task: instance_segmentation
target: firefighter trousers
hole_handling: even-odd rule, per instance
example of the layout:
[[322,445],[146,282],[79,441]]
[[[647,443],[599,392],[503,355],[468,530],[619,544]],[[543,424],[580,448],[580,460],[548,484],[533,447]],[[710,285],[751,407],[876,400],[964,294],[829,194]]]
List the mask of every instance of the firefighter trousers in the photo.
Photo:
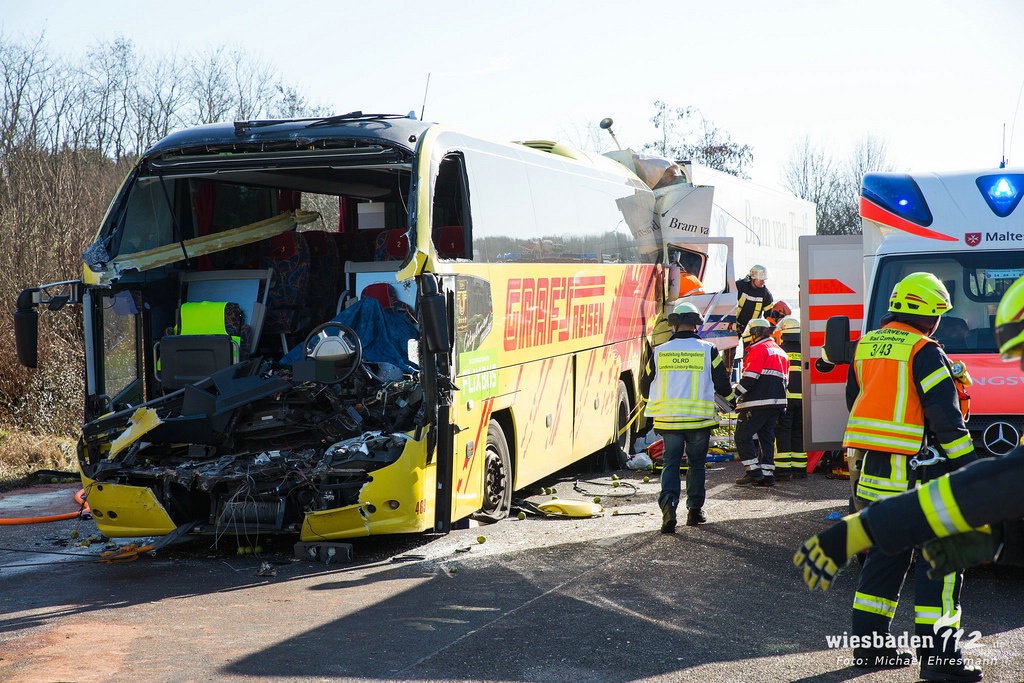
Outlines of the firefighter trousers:
[[957,656],[959,639],[953,637],[960,624],[960,597],[963,581],[963,572],[950,574],[935,580],[927,576],[928,563],[919,556],[920,550],[911,549],[895,554],[887,554],[877,549],[869,550],[860,574],[853,604],[852,635],[871,637],[876,633],[883,638],[889,633],[904,582],[916,554],[914,583],[915,603],[915,634],[922,637],[918,655]]

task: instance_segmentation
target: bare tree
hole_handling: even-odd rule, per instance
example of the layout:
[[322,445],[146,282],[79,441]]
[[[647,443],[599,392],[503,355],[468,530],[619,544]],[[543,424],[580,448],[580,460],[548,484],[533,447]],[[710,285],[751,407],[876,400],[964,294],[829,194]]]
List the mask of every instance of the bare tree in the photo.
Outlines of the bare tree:
[[654,103],[656,111],[650,120],[660,132],[660,139],[645,144],[641,150],[679,161],[693,161],[742,178],[749,178],[745,168],[753,162],[753,149],[749,145],[733,142],[729,133],[719,128],[695,107],[671,107],[661,100]]
[[[21,289],[46,281],[70,280],[81,276],[81,252],[92,238],[121,179],[146,148],[176,128],[240,117],[317,115],[324,108],[311,104],[298,89],[285,83],[269,65],[242,52],[221,47],[199,55],[153,59],[140,55],[131,41],[121,38],[91,46],[84,58],[73,61],[49,53],[43,34],[26,42],[13,41],[0,32],[0,244],[0,300],[12,303]],[[0,424],[38,432],[71,434],[78,428],[81,414],[83,361],[80,308],[68,307],[59,313],[40,316],[39,369],[31,373],[15,364],[13,354],[0,354]],[[0,338],[13,339],[12,317],[0,315]]]
[[856,140],[850,157],[843,163],[838,162],[833,154],[822,145],[812,141],[808,135],[802,138],[792,150],[789,159],[782,170],[782,182],[784,187],[797,196],[816,203],[817,234],[859,234],[861,230],[859,211],[859,198],[861,182],[864,173],[893,170],[893,164],[888,158],[888,143],[877,136],[867,135]]

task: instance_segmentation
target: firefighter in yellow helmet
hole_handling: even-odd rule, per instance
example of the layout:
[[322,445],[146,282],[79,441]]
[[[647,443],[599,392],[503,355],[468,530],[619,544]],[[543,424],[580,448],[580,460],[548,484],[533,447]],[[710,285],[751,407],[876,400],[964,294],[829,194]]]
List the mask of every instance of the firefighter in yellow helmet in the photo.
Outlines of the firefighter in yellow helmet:
[[[861,515],[870,520],[872,509],[939,476],[939,469],[953,470],[976,459],[961,410],[951,361],[932,338],[941,316],[950,309],[950,298],[943,284],[931,273],[917,272],[907,276],[894,286],[882,328],[866,333],[858,342],[846,392],[851,411],[843,446],[865,451],[856,496],[869,505]],[[910,666],[913,656],[890,645],[875,648],[873,643],[892,643],[889,631],[904,580],[916,554],[911,543],[893,553],[871,552],[867,555],[854,599],[851,635],[860,643],[873,645],[854,649],[855,665],[869,667]],[[915,632],[926,646],[918,649],[922,679],[937,681],[976,681],[982,678],[981,670],[964,662],[957,640],[947,633],[959,629],[962,571],[933,578],[926,573],[927,562],[919,561],[915,577]],[[850,515],[831,539],[821,540],[832,529],[807,541],[793,560],[804,569],[807,585],[827,588],[836,569],[851,555],[873,545],[861,516]],[[871,530],[896,538],[905,530],[906,520],[895,517]],[[920,499],[927,486],[906,497]]]
[[[1024,448],[1023,444],[1004,457],[982,459],[970,466],[932,481],[915,490],[877,502],[858,514],[851,515],[806,542],[794,557],[794,563],[800,568],[809,587],[827,590],[837,570],[853,555],[871,546],[892,554],[925,542],[923,556],[931,566],[929,573],[939,576],[987,561],[1024,566],[1024,497],[1020,493],[1020,483],[1024,478]],[[1017,360],[1024,372],[1024,277],[1007,289],[998,307],[995,320],[995,334],[1001,357],[1004,361]]]

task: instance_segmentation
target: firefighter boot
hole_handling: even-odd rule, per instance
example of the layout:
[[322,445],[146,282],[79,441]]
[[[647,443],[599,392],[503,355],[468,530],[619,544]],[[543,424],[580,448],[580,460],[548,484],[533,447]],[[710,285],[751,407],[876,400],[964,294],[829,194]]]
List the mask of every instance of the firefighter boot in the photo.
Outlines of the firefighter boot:
[[662,506],[662,520],[661,533],[670,534],[675,532],[677,521],[675,506],[667,503]]
[[753,470],[747,470],[743,477],[737,480],[736,479],[736,484],[742,486],[752,485],[763,479],[763,475],[759,469],[755,469]]

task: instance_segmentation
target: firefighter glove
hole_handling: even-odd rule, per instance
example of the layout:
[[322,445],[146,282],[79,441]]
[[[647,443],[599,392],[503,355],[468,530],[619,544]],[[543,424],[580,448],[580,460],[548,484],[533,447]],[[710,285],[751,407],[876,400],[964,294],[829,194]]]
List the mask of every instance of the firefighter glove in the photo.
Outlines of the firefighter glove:
[[930,578],[937,579],[948,574],[962,571],[967,568],[986,562],[995,562],[1003,542],[1003,533],[1001,525],[991,529],[987,525],[977,530],[935,539],[924,544],[921,552],[930,565],[927,573]]
[[860,515],[854,514],[846,517],[821,533],[805,541],[793,558],[794,565],[803,570],[803,579],[810,589],[819,588],[824,591],[829,588],[835,575],[850,557],[872,546],[872,541]]

